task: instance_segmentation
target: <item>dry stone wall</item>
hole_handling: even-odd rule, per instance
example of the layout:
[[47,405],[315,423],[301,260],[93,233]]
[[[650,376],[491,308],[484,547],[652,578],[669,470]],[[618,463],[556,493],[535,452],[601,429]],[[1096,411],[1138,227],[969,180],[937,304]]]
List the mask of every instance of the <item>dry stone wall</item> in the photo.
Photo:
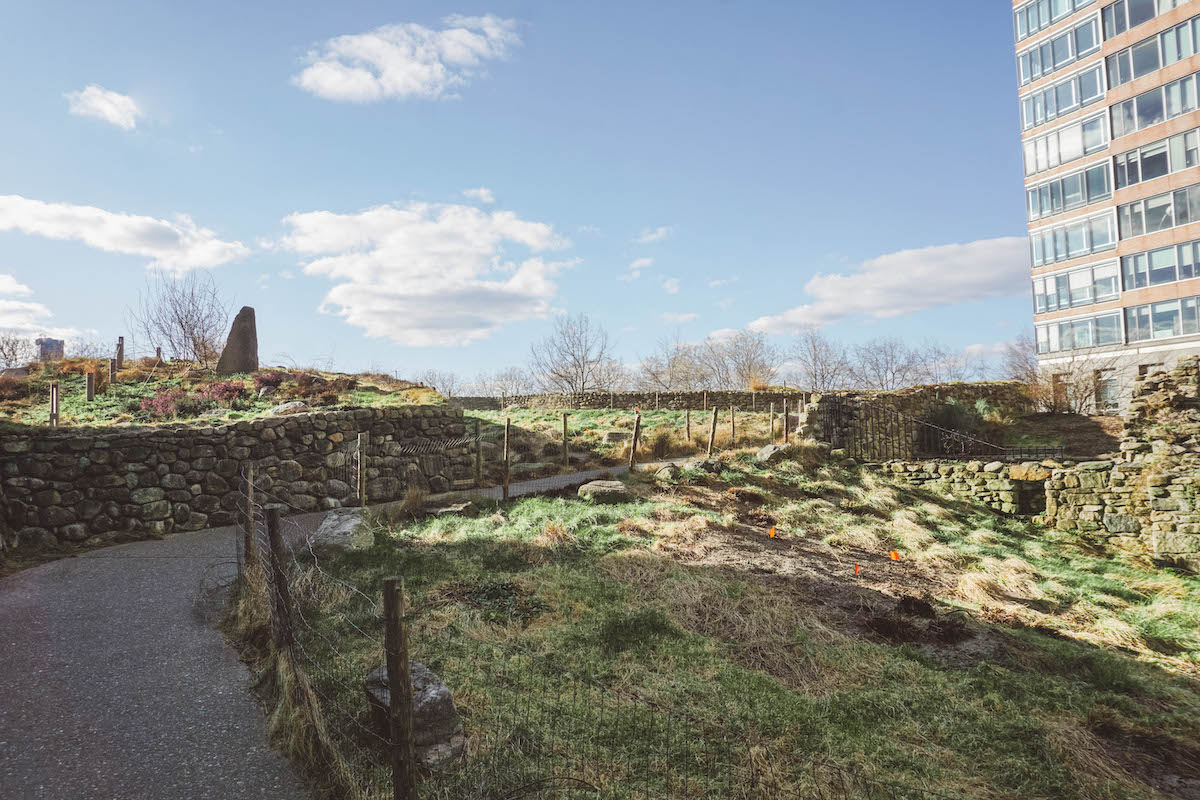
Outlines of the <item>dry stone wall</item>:
[[679,410],[727,409],[731,404],[742,411],[768,411],[772,402],[778,412],[782,412],[784,400],[788,401],[790,410],[803,406],[811,397],[810,393],[799,391],[781,392],[709,391],[705,392],[600,392],[542,394],[505,397],[454,397],[448,401],[456,407],[471,410],[497,411],[509,407],[555,410],[614,409],[636,409],[649,410],[657,408]]
[[67,428],[4,436],[0,443],[0,536],[7,546],[38,547],[61,541],[98,543],[124,535],[154,536],[232,524],[241,512],[241,481],[247,467],[254,464],[256,484],[266,491],[261,499],[304,511],[335,508],[356,503],[347,468],[360,433],[368,434],[367,463],[368,500],[395,500],[413,484],[436,492],[449,490],[456,479],[471,476],[472,455],[468,448],[442,449],[440,442],[466,434],[461,410],[441,407],[409,407],[312,413],[238,422],[214,427],[98,428]]
[[1045,508],[1045,481],[1051,474],[1051,470],[1038,462],[1015,465],[998,462],[936,460],[919,462],[891,461],[869,466],[900,482],[919,487],[950,498],[976,502],[1005,514],[1040,514]]

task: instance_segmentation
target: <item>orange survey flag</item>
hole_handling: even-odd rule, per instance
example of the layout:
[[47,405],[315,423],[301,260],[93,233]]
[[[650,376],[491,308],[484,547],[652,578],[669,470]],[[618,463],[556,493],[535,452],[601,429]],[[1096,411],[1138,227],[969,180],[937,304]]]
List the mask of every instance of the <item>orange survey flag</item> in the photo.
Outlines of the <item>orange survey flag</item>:
[[769,535],[771,538],[775,538],[776,534],[776,530],[773,526],[770,530]]
[[854,567],[854,573],[856,577],[859,573],[861,568],[857,563]]
[[896,561],[900,560],[900,555],[898,551],[893,550],[889,552],[891,560]]

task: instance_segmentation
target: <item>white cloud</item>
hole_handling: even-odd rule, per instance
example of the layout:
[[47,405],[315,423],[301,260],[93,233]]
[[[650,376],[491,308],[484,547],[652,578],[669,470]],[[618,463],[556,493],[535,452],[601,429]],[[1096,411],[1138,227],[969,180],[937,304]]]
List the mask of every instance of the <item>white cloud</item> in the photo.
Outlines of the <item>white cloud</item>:
[[960,244],[935,246],[892,253],[863,262],[849,273],[819,274],[810,279],[802,289],[813,300],[777,315],[760,317],[749,324],[750,329],[771,333],[791,332],[807,325],[820,325],[849,318],[868,318],[881,319],[911,314],[931,308],[994,297],[1009,296],[1028,291],[1030,259],[1027,240],[1022,237],[1005,237]]
[[0,330],[25,338],[32,338],[46,334],[62,338],[77,335],[74,329],[48,327],[42,320],[52,316],[50,310],[41,303],[12,299],[16,297],[29,297],[33,291],[10,274],[0,274]]
[[423,97],[433,99],[449,96],[475,76],[484,61],[505,58],[520,42],[516,21],[488,15],[477,17],[452,15],[443,19],[444,29],[434,30],[415,23],[385,25],[367,33],[336,36],[308,53],[309,65],[291,79],[296,86],[321,98],[340,101],[373,102],[389,98]]
[[64,97],[68,100],[70,114],[98,119],[129,131],[135,130],[138,119],[145,116],[133,98],[104,88],[95,84],[91,84],[80,91],[64,93]]
[[698,313],[678,313],[666,312],[661,315],[663,320],[670,323],[676,323],[680,324],[689,322],[698,318]]
[[256,281],[258,288],[265,289],[269,287],[270,275],[269,273],[263,273],[258,276]]
[[680,279],[671,277],[673,278],[664,278],[662,282],[662,287],[666,293],[674,295],[679,293],[680,289]]
[[557,293],[556,275],[575,261],[547,262],[536,256],[517,262],[506,257],[505,246],[516,245],[536,253],[570,246],[550,225],[523,220],[507,211],[486,212],[468,205],[414,203],[404,206],[380,206],[349,215],[323,211],[292,214],[283,221],[291,229],[280,244],[311,259],[303,267],[308,275],[323,275],[337,282],[325,297],[320,310],[343,317],[350,324],[364,329],[369,337],[385,337],[407,346],[461,346],[487,337],[507,323],[547,316],[553,312],[551,301]]
[[480,187],[464,190],[462,193],[465,197],[476,200],[480,203],[490,205],[495,203],[495,198],[493,192],[489,189],[485,187]]
[[141,256],[151,259],[150,267],[179,274],[193,268],[213,267],[243,258],[250,252],[241,242],[227,242],[218,238],[213,231],[198,227],[187,215],[178,215],[171,221],[142,216],[110,212],[96,207],[58,203],[47,203],[14,195],[0,196],[0,232],[12,230],[59,240],[78,240],[89,246],[106,252]]
[[629,271],[625,274],[618,276],[618,280],[625,282],[631,282],[641,277],[642,271],[652,266],[654,262],[652,258],[638,258],[631,262],[629,266]]
[[712,331],[707,338],[712,340],[715,342],[719,342],[730,339],[738,335],[741,331],[731,328],[723,328]]
[[283,269],[285,270],[280,270],[277,274],[278,277],[285,280],[290,280],[294,279],[295,275],[289,270]]
[[719,279],[709,280],[707,284],[709,288],[716,288],[733,283],[738,279],[736,278],[730,278],[728,279]]
[[644,229],[633,241],[639,244],[645,244],[659,242],[667,238],[672,232],[672,228],[668,226],[663,226],[653,229]]

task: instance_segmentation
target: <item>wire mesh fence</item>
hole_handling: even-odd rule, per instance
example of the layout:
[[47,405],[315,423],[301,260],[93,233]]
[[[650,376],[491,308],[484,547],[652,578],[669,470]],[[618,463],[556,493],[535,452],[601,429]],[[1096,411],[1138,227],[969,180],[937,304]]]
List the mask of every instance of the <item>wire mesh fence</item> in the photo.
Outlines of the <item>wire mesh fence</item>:
[[[472,684],[471,701],[462,718],[466,745],[457,756],[431,769],[410,755],[397,760],[411,741],[395,722],[396,699],[388,712],[369,701],[364,680],[387,664],[389,677],[397,657],[409,668],[407,640],[397,649],[380,585],[354,585],[324,567],[322,551],[312,544],[313,520],[303,515],[281,516],[282,511],[300,512],[270,490],[256,486],[249,471],[242,476],[243,523],[231,545],[240,565],[234,604],[236,633],[258,653],[262,682],[272,697],[271,732],[333,795],[365,800],[388,797],[433,800],[516,798],[635,798],[761,798],[785,800],[834,800],[838,798],[937,798],[937,793],[874,778],[866,773],[818,759],[770,752],[753,728],[711,721],[738,717],[721,711],[724,700],[716,693],[705,701],[714,712],[702,720],[618,688],[605,676],[563,667],[562,654],[526,652],[498,645],[489,657],[458,661],[445,680]],[[438,655],[455,652],[452,628],[436,632],[421,630],[412,643],[414,653],[439,668]],[[421,778],[414,786],[401,786],[397,763]],[[769,717],[768,709],[758,709],[750,718]]]

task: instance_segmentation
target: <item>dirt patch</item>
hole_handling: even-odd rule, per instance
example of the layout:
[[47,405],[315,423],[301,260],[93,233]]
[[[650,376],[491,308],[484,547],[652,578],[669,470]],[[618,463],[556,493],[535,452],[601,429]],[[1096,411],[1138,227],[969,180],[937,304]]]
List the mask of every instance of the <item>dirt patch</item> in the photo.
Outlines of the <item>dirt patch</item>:
[[1036,414],[1020,418],[1005,433],[1006,443],[1048,446],[1062,445],[1068,457],[1089,458],[1117,450],[1122,433],[1122,419],[1117,416],[1088,416],[1069,414]]
[[515,622],[526,625],[543,612],[549,610],[549,606],[535,597],[531,591],[518,583],[510,581],[482,580],[478,581],[456,581],[437,587],[430,595],[430,604],[443,605],[451,603],[460,603],[481,612],[481,617],[486,621],[501,625]]

